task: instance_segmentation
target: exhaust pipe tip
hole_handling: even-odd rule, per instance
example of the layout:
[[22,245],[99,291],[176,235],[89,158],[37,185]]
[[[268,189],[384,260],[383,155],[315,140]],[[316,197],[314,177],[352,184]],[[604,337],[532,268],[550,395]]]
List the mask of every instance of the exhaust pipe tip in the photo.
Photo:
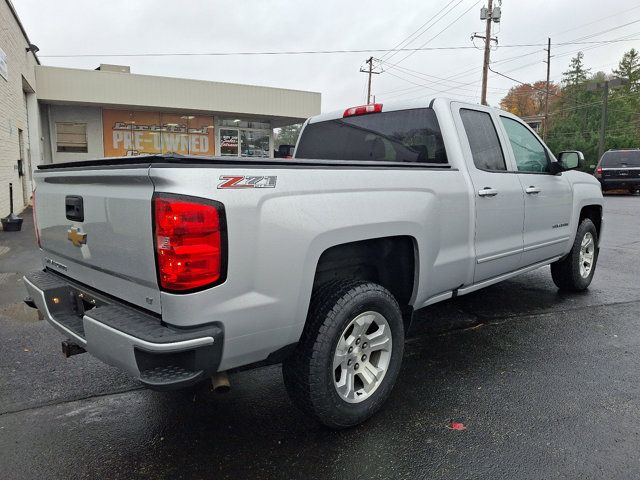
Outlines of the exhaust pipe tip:
[[211,382],[213,391],[217,393],[227,393],[230,389],[230,383],[229,378],[226,372],[218,372],[211,378]]

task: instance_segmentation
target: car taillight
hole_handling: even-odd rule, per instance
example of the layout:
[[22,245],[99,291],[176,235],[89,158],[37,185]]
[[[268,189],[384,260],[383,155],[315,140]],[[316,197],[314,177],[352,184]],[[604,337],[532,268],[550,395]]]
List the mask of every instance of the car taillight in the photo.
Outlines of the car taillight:
[[349,108],[345,110],[343,114],[343,119],[351,116],[356,116],[368,114],[373,113],[378,113],[382,111],[383,104],[379,103],[371,104],[358,106]]
[[155,245],[159,284],[164,291],[183,292],[210,287],[225,280],[225,254],[226,244],[225,239],[226,229],[223,205],[218,202],[182,196],[166,195],[159,195],[154,197],[153,203],[155,228]]
[[597,167],[596,172],[596,176],[601,176],[603,172],[603,171],[602,167]]
[[34,188],[32,195],[33,202],[32,209],[33,225],[34,223],[35,234],[37,242],[39,248],[41,248],[41,242],[39,230],[37,221],[36,208],[36,191]]

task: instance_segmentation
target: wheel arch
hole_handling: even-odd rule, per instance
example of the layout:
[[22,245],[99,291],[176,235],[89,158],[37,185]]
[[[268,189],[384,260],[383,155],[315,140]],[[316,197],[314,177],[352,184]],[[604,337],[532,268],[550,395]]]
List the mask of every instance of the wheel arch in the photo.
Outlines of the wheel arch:
[[319,258],[315,269],[312,292],[316,291],[321,286],[333,280],[345,278],[369,281],[379,284],[391,292],[399,303],[402,311],[406,330],[409,327],[413,312],[413,306],[417,290],[418,268],[418,245],[415,237],[408,235],[399,235],[348,242],[332,246],[324,250]]
[[598,204],[590,204],[582,207],[580,211],[580,215],[578,221],[578,225],[586,218],[590,219],[594,223],[598,237],[598,243],[600,240],[602,225],[602,205]]

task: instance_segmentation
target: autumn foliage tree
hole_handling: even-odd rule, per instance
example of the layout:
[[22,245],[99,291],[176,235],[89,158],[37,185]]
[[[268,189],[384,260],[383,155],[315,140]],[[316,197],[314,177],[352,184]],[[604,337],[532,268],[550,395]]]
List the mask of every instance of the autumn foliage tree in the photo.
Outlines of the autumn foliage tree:
[[[532,84],[522,84],[512,87],[500,103],[501,108],[521,117],[540,115],[544,114],[544,110],[546,91],[546,81],[538,81]],[[552,82],[549,88],[549,98],[550,108],[558,100],[560,93],[560,86]]]

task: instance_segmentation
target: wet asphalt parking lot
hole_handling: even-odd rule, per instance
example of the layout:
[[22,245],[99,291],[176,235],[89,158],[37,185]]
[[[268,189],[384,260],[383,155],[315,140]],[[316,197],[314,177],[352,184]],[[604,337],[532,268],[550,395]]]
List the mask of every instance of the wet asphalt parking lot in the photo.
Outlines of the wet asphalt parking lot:
[[[286,395],[278,365],[232,375],[232,390],[226,394],[147,391],[121,372],[83,354],[65,360],[60,351],[61,336],[20,302],[24,295],[20,274],[40,266],[28,217],[21,234],[0,233],[0,479],[65,478],[259,478],[592,479],[640,479],[640,196],[608,195],[605,207],[605,236],[593,285],[585,294],[560,294],[552,283],[548,267],[418,312],[407,342],[402,372],[386,408],[365,424],[347,431],[328,431],[297,411]],[[452,422],[464,423],[465,430],[448,429]]]

